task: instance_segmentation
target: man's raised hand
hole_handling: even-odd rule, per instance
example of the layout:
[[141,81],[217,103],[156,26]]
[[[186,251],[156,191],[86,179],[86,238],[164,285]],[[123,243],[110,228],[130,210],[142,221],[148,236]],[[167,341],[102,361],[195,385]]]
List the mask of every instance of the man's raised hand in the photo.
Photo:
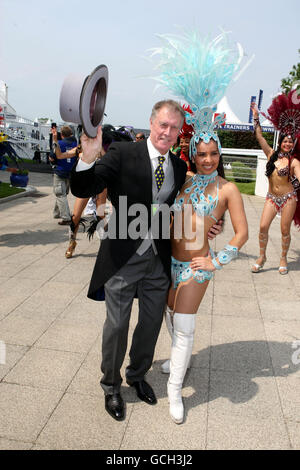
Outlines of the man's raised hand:
[[81,160],[88,164],[92,163],[98,158],[102,148],[102,128],[100,125],[97,132],[97,136],[95,138],[91,138],[87,136],[87,135],[83,133],[81,137],[81,143],[82,151]]

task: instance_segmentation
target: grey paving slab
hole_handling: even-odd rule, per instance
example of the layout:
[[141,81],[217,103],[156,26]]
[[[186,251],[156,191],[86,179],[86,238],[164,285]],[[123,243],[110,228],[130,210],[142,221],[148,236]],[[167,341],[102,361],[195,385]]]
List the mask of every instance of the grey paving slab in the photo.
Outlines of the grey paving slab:
[[70,394],[66,393],[63,398],[41,433],[36,442],[39,448],[50,449],[77,449],[81,450],[88,449],[119,449],[125,432],[127,428],[133,406],[127,403],[127,417],[125,421],[119,422],[112,419],[107,413],[103,413],[104,405],[104,399],[103,395],[98,397],[89,395]]
[[0,380],[4,378],[9,372],[20,360],[25,354],[28,350],[30,348],[7,343],[5,345],[5,363],[0,363]]
[[219,414],[209,413],[207,439],[207,450],[291,450],[292,446],[289,437],[285,424],[282,419],[278,418],[264,419],[252,418],[227,414]]
[[265,329],[273,367],[277,374],[285,376],[292,374],[297,374],[299,377],[300,371],[300,343],[299,339],[300,333],[300,320],[292,321],[283,321],[277,320],[275,321],[269,321],[265,322]]
[[167,432],[165,424],[169,417],[168,405],[164,404],[159,407],[154,407],[150,412],[146,412],[142,404],[134,404],[132,415],[123,441],[120,450],[130,450],[134,449],[138,450],[147,449],[153,450],[158,448],[162,450],[178,449],[179,450],[191,450],[195,449],[200,450],[205,449],[206,441],[207,412],[206,407],[199,409],[194,409],[189,417],[188,426],[183,425],[179,426],[174,423],[170,423]]
[[260,319],[252,318],[230,317],[214,315],[212,325],[212,345],[227,343],[228,344],[238,341],[258,341],[265,340],[265,334],[263,321]]
[[287,419],[292,421],[295,420],[300,422],[299,410],[300,406],[299,388],[300,386],[300,376],[299,371],[297,372],[288,374],[285,376],[280,376],[278,372],[275,377],[282,406],[283,415]]
[[275,379],[269,374],[265,377],[258,377],[255,371],[243,374],[230,371],[226,371],[212,370],[210,378],[209,409],[210,415],[218,415],[225,414],[236,415],[240,417],[258,419],[262,417],[267,418],[283,418],[280,400],[277,391],[277,387]]
[[12,371],[7,374],[3,382],[19,384],[36,388],[60,390],[65,390],[75,375],[81,364],[84,358],[81,354],[33,347],[25,354]]
[[[251,274],[251,267],[258,254],[258,227],[264,200],[258,197],[243,196],[249,224],[249,238],[238,259],[216,274],[209,286],[198,312],[191,365],[184,382],[183,395],[186,413],[184,423],[178,427],[169,417],[167,390],[168,375],[160,373],[160,365],[169,357],[171,341],[165,326],[162,327],[155,352],[153,365],[146,377],[154,389],[159,402],[152,407],[138,400],[134,389],[123,382],[121,391],[127,407],[126,421],[118,423],[105,412],[103,392],[99,384],[101,376],[101,338],[105,315],[105,304],[87,299],[87,290],[100,242],[96,238],[90,242],[80,229],[74,258],[67,260],[64,255],[68,240],[68,228],[58,226],[52,215],[54,200],[51,174],[30,174],[31,183],[40,191],[32,196],[1,204],[0,235],[0,340],[6,344],[6,362],[0,366],[0,449],[102,449],[121,450],[142,449],[300,449],[299,407],[300,347],[297,342],[300,338],[300,246],[299,233],[292,227],[292,241],[289,253],[289,272],[287,276],[278,275],[280,243],[280,220],[276,218],[271,227],[267,262],[263,271],[258,274]],[[221,249],[234,235],[227,216],[224,230],[211,245],[215,251]],[[138,302],[134,300],[128,340],[129,346],[138,316]],[[129,359],[128,350],[120,373],[124,379]],[[70,196],[71,208],[75,197]]]
[[298,418],[297,417],[298,421],[294,421],[290,420],[286,421],[286,425],[288,430],[291,443],[293,449],[296,450],[300,450],[300,423]]
[[212,370],[218,370],[235,372],[240,373],[250,373],[254,376],[269,375],[273,374],[271,359],[268,342],[262,340],[258,341],[256,340],[238,341],[225,342],[211,345],[210,350],[211,360],[210,365]]
[[89,352],[89,353],[74,377],[68,388],[68,392],[73,393],[85,394],[90,395],[94,395],[98,397],[103,395],[103,391],[99,385],[101,377],[101,372],[100,368],[101,360],[101,352],[100,347],[101,339],[102,338],[98,337],[95,344],[98,350],[97,352],[94,350]]
[[0,436],[4,438],[19,440],[25,442],[34,442],[45,425],[54,409],[57,405],[61,397],[61,392],[50,390],[43,390],[30,387],[4,383],[0,383],[0,413],[1,417],[0,424]]
[[7,343],[28,346],[32,346],[49,327],[54,320],[51,318],[41,318],[37,316],[30,318],[24,316],[21,310],[13,312],[2,320],[0,326],[0,330],[1,340]]
[[20,441],[0,438],[0,450],[30,450],[32,447],[32,443],[28,443]]
[[89,326],[84,327],[81,325],[73,325],[66,323],[63,321],[57,321],[45,332],[37,342],[37,346],[43,348],[57,349],[62,351],[77,352],[88,352],[91,346],[94,342],[100,330]]
[[252,297],[243,297],[231,299],[231,302],[228,302],[228,297],[225,295],[215,295],[213,302],[213,311],[214,315],[221,316],[234,316],[248,318],[261,318],[261,314],[258,302],[255,293],[254,293]]
[[[300,300],[290,300],[289,298],[278,300],[273,299],[273,294],[270,299],[266,299],[265,297],[259,301],[262,317],[266,320],[299,320],[300,304]],[[297,298],[294,294],[293,299]]]

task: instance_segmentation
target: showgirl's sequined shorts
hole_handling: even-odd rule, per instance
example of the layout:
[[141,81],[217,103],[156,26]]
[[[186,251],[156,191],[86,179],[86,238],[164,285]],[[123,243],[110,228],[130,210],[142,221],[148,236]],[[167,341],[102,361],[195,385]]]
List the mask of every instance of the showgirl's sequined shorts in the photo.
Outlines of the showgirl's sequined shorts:
[[295,190],[293,191],[280,196],[275,195],[269,192],[268,192],[266,196],[266,200],[269,200],[275,207],[277,212],[280,213],[286,204],[288,200],[295,198],[297,202],[297,193]]
[[[191,261],[179,261],[172,257],[171,258],[171,273],[173,288],[176,289],[181,282],[186,282],[190,279],[193,278],[197,283],[201,284],[208,280],[211,280],[213,276],[213,271],[201,270],[193,271],[190,267]],[[211,252],[213,258],[215,253]]]

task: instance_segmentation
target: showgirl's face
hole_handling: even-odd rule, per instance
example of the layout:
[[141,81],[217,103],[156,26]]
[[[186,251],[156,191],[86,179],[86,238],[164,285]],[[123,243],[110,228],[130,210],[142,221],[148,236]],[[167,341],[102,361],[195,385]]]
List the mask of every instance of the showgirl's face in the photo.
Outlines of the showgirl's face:
[[156,113],[155,117],[150,119],[150,139],[154,147],[159,151],[161,155],[165,155],[174,143],[175,143],[182,125],[182,118],[179,112],[173,110],[166,106],[164,106]]
[[285,137],[282,142],[281,145],[281,151],[285,153],[286,153],[290,152],[293,148],[294,144],[293,139],[290,137]]
[[194,159],[195,164],[197,169],[197,173],[205,175],[208,175],[214,172],[218,168],[220,157],[217,144],[212,138],[208,144],[207,144],[202,141],[199,142],[196,147],[197,153]]
[[181,137],[180,140],[180,144],[181,150],[184,154],[188,156],[189,152],[190,137]]

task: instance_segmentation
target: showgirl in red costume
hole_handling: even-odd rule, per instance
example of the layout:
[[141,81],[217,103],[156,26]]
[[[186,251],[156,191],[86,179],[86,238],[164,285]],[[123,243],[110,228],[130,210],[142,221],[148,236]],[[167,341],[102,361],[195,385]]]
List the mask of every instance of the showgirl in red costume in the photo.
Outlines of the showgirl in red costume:
[[[194,130],[192,126],[186,123],[185,119],[181,130],[179,135],[180,141],[181,152],[180,153],[180,158],[186,162],[188,170],[191,171],[191,166],[189,157],[189,153],[190,141],[194,133]],[[192,114],[192,109],[191,111],[190,106],[183,105],[183,109],[191,114]]]
[[287,255],[291,239],[290,230],[292,221],[294,220],[295,225],[300,228],[300,197],[299,193],[300,167],[300,144],[300,101],[296,90],[291,90],[288,95],[282,94],[274,98],[268,111],[268,115],[264,115],[274,125],[275,129],[280,132],[278,146],[276,152],[271,148],[263,137],[259,121],[259,113],[256,106],[253,102],[251,106],[253,112],[256,137],[261,147],[268,159],[266,167],[266,175],[269,180],[269,186],[263,211],[260,222],[259,239],[260,255],[251,269],[253,273],[259,272],[263,267],[266,261],[266,251],[268,240],[268,234],[269,228],[276,214],[281,214],[281,220],[282,250],[280,260],[279,273],[283,275],[288,273],[287,262]]

